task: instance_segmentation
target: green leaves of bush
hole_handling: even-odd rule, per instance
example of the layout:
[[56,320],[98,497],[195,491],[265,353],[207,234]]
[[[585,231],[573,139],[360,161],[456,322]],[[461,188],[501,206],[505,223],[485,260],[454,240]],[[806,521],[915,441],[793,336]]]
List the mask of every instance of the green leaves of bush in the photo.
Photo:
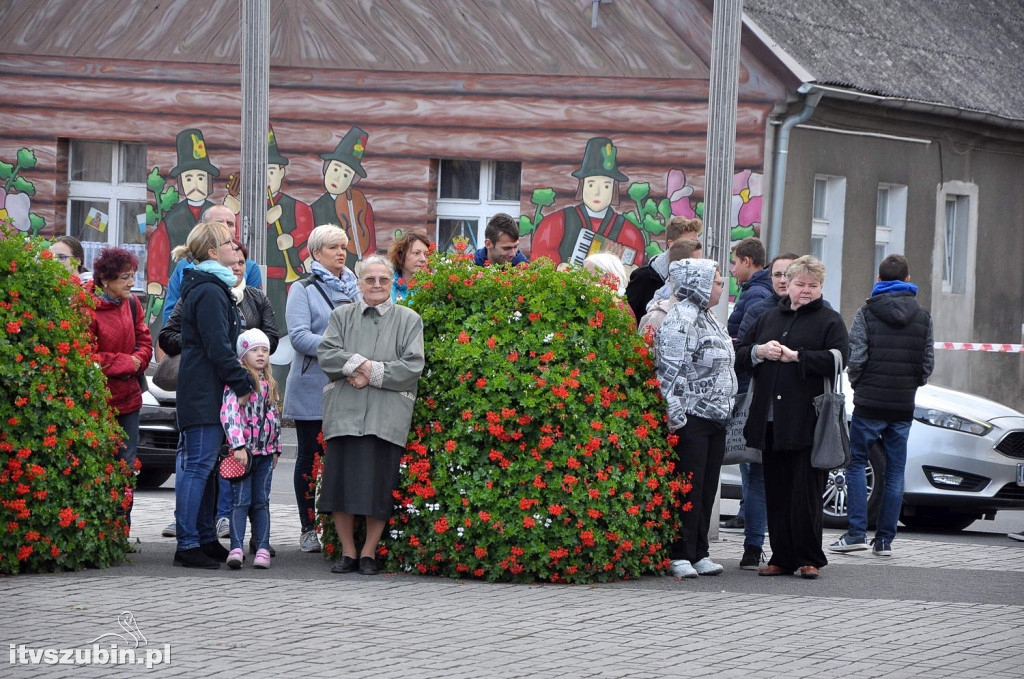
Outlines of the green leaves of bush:
[[89,327],[88,295],[51,256],[43,239],[26,238],[8,225],[0,224],[0,366],[0,391],[5,397],[0,402],[0,574],[70,570],[114,565],[124,560],[127,526],[117,512],[130,494],[131,475],[114,456],[122,435],[106,402],[106,380],[94,360]]
[[664,567],[685,485],[677,480],[649,353],[620,297],[582,269],[562,272],[545,263],[514,268],[478,267],[463,259],[434,256],[430,271],[417,274],[410,306],[423,316],[427,359],[419,391],[395,515],[386,534],[389,569],[506,581],[596,582],[635,577]]

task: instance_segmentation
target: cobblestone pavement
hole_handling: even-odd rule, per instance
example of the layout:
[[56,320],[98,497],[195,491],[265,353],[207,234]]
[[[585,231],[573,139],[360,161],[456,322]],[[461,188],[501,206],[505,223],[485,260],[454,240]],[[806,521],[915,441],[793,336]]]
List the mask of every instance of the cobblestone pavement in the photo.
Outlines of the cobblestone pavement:
[[[712,546],[712,556],[729,566],[722,576],[683,582],[664,577],[603,586],[499,585],[400,575],[375,577],[330,575],[319,556],[298,553],[298,520],[293,505],[273,506],[273,543],[280,553],[270,571],[190,571],[169,566],[174,541],[158,537],[174,510],[171,498],[142,497],[133,513],[133,535],[142,540],[132,564],[109,570],[51,576],[22,576],[0,580],[0,629],[11,654],[0,676],[107,677],[126,670],[105,665],[69,666],[30,664],[33,650],[85,648],[95,637],[132,630],[141,641],[138,654],[170,651],[170,662],[130,669],[133,675],[234,677],[253,674],[312,677],[926,677],[1024,677],[1019,654],[1024,606],[1021,547],[918,540],[897,541],[892,560],[866,554],[835,556],[818,581],[761,577],[735,568],[742,537],[728,534]],[[955,600],[949,588],[964,581],[997,586],[987,602]],[[856,593],[887,582],[895,595],[880,598]],[[136,623],[120,626],[117,617],[130,610]],[[925,597],[920,583],[935,582]]]

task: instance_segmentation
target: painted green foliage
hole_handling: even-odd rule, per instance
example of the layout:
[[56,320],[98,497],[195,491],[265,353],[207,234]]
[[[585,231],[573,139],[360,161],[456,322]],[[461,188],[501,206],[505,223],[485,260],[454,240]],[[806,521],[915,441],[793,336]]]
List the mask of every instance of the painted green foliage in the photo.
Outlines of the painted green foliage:
[[31,198],[36,192],[34,184],[20,173],[25,170],[30,170],[36,167],[37,161],[34,151],[28,148],[18,149],[15,163],[0,161],[0,179],[4,184],[0,191],[0,220],[9,219],[14,227],[22,232],[31,232],[31,236],[36,236],[45,224],[45,220],[37,214],[31,211]]
[[174,186],[167,186],[166,180],[159,174],[159,168],[155,165],[147,177],[146,185],[148,190],[154,195],[154,204],[146,204],[146,221],[147,227],[156,225],[163,219],[167,211],[179,201],[179,193]]

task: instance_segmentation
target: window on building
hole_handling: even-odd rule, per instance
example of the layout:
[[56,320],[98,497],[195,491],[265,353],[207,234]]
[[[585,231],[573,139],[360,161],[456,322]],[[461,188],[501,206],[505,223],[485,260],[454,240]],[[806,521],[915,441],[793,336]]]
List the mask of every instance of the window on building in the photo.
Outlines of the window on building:
[[827,221],[828,217],[828,191],[829,183],[827,178],[823,177],[816,177],[814,181],[813,194],[813,219]]
[[943,291],[958,294],[966,293],[966,273],[967,265],[969,196],[947,194],[945,201],[943,277]]
[[452,251],[455,237],[466,237],[474,250],[483,246],[485,224],[495,214],[503,212],[514,215],[519,212],[521,176],[521,163],[501,161],[478,161],[443,159],[439,162],[438,192],[436,204],[437,218],[436,240],[438,249],[442,251]]
[[836,310],[840,309],[843,234],[844,230],[846,177],[820,175],[815,177],[812,202],[812,224],[810,250],[811,254],[823,262],[826,268],[826,274],[823,295]]
[[109,141],[71,140],[69,158],[69,188],[67,233],[82,241],[86,261],[85,266],[91,269],[96,256],[104,247],[115,246],[124,248],[134,253],[140,262],[134,285],[137,290],[145,287],[146,238],[147,168],[146,146],[136,143]]
[[905,186],[890,184],[879,184],[877,193],[875,247],[875,272],[884,258],[890,254],[904,254],[905,246],[907,190]]

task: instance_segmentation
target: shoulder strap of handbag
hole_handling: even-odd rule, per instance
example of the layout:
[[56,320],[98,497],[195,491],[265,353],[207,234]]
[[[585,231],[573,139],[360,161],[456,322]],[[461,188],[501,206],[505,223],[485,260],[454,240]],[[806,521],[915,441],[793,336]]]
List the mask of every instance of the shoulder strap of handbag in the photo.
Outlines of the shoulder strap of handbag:
[[308,287],[309,285],[313,285],[327,303],[330,309],[334,310],[335,305],[330,298],[319,284],[318,281],[318,275],[314,274],[299,282],[304,287]]
[[[141,307],[141,303],[135,295],[131,294],[128,301],[131,312],[133,323],[132,331],[133,335],[136,333],[136,328],[138,321],[138,313],[136,308],[136,304]],[[135,346],[136,351],[139,347],[137,340]]]
[[842,383],[843,359],[840,351],[834,348],[829,350],[833,358],[834,370],[832,386],[830,387],[827,377],[823,377],[824,387],[825,392],[832,391],[843,394]]

